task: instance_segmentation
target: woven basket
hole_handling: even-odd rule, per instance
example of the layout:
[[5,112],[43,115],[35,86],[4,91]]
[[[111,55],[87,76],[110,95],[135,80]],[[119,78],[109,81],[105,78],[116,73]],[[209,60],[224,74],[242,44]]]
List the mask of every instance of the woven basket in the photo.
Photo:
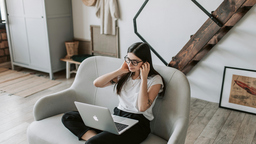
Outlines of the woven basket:
[[94,6],[95,5],[97,0],[82,0],[85,5],[88,6]]
[[78,55],[78,51],[79,41],[74,41],[72,42],[65,42],[65,44],[67,52],[67,56],[65,58],[69,59],[74,55]]

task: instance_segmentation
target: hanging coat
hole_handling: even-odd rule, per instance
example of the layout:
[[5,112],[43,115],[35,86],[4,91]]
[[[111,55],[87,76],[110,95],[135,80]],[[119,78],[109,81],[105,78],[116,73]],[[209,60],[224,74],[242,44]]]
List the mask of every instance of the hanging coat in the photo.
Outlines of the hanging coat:
[[118,7],[117,0],[97,0],[96,5],[96,15],[101,21],[101,34],[108,34],[115,35],[116,33],[116,21],[119,17],[119,11]]

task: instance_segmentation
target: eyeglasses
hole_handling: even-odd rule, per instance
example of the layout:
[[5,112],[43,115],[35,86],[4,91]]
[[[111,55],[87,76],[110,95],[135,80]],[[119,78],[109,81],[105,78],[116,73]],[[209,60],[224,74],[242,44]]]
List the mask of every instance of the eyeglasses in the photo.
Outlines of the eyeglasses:
[[127,64],[129,64],[131,61],[132,65],[137,66],[138,64],[139,63],[143,61],[132,60],[128,58],[130,57],[125,56],[124,59]]

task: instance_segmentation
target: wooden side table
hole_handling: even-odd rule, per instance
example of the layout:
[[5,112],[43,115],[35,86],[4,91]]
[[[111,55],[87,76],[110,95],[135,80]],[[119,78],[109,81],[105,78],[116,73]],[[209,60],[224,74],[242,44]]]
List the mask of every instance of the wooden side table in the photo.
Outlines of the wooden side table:
[[[77,61],[75,61],[71,59],[68,59],[64,58],[59,60],[66,62],[66,79],[69,79],[71,74],[72,73],[76,73],[78,68],[81,63]],[[70,65],[73,64],[75,64],[76,65],[76,69],[71,71],[70,69]]]

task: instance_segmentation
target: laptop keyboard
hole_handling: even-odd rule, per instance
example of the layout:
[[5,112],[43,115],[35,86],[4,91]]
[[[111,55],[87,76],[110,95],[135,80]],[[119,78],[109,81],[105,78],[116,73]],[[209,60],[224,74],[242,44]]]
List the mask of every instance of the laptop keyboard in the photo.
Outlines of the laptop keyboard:
[[120,131],[126,128],[127,127],[129,126],[124,124],[123,124],[115,122],[114,122],[118,130],[119,131]]

